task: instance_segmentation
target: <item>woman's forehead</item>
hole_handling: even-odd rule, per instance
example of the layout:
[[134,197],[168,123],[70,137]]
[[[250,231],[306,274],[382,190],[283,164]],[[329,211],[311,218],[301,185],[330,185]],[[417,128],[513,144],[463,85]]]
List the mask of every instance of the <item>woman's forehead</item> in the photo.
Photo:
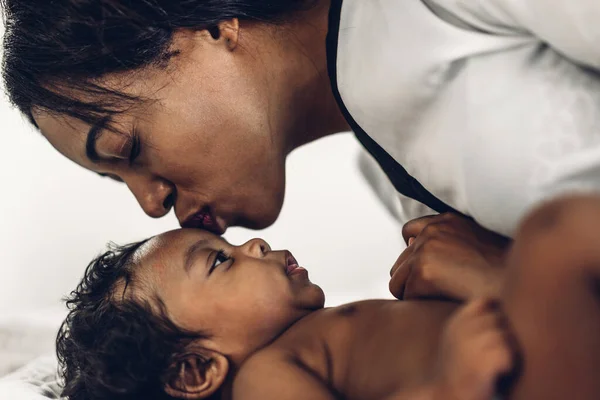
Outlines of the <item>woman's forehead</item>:
[[83,155],[85,149],[86,135],[91,126],[80,120],[68,116],[51,113],[33,109],[32,115],[41,133],[50,143],[53,147],[61,153],[72,159],[79,154]]

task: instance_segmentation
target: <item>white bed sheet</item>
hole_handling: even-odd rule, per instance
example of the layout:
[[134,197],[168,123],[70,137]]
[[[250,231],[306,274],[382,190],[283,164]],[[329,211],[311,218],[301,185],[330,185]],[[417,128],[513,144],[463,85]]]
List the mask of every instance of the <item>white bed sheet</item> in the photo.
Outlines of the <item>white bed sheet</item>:
[[[0,400],[36,400],[59,399],[60,389],[59,380],[57,374],[57,362],[54,352],[54,342],[58,328],[66,313],[62,308],[53,308],[17,313],[0,317]],[[334,306],[359,300],[365,297],[358,294],[351,296],[330,296],[327,300],[327,306]]]
[[57,362],[54,355],[46,355],[33,360],[23,367],[0,379],[0,399],[5,400],[36,400],[59,399],[61,390],[57,373]]
[[65,306],[57,305],[53,307],[21,310],[16,307],[14,311],[0,315],[0,400],[35,400],[58,399],[60,391],[57,374],[57,363],[55,355],[55,340],[58,329],[66,314]]
[[0,315],[0,377],[8,374],[20,368],[30,361],[45,354],[53,354],[56,334],[60,325],[66,314],[64,306],[58,306],[27,310],[18,310]]

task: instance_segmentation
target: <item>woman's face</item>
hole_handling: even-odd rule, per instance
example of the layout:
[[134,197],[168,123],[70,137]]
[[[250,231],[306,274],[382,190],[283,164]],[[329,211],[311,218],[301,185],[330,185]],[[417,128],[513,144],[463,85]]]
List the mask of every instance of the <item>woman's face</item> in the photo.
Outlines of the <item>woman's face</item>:
[[237,31],[225,29],[220,37],[215,40],[207,31],[176,33],[173,47],[180,51],[166,68],[150,67],[132,74],[106,77],[100,81],[105,86],[148,99],[113,117],[110,122],[119,132],[90,126],[76,119],[33,110],[35,120],[43,134],[58,151],[82,167],[124,182],[134,195],[145,212],[152,217],[162,217],[173,207],[181,225],[187,227],[202,227],[220,234],[229,226],[236,225],[257,229],[263,228],[274,222],[282,206],[285,184],[285,158],[296,145],[292,138],[308,126],[302,124],[304,106],[286,85],[300,86],[311,78],[294,71],[293,63],[278,62],[282,54],[270,54],[271,65],[265,65],[261,54],[275,50],[250,44],[245,49]]

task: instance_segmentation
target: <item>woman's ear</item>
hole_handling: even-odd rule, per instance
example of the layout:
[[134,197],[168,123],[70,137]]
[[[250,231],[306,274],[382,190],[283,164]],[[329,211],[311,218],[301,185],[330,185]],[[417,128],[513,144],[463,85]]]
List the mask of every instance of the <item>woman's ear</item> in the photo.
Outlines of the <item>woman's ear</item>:
[[184,28],[177,30],[177,39],[179,39],[179,47],[184,47],[183,45],[187,43],[193,43],[184,41],[184,39],[189,39],[198,40],[204,44],[209,43],[220,47],[224,45],[226,46],[226,50],[231,51],[235,50],[239,44],[240,34],[240,24],[238,18],[233,18],[233,19],[222,21],[217,25],[211,26],[203,30],[195,30],[187,28]]
[[166,373],[163,385],[165,393],[172,397],[187,400],[205,399],[215,393],[223,384],[227,376],[229,369],[229,360],[223,355],[214,351],[202,349],[198,351],[189,353],[176,357]]
[[239,21],[236,17],[234,19],[223,21],[219,23],[218,28],[219,33],[219,37],[224,39],[229,49],[230,50],[234,50],[237,46],[239,41],[240,31],[240,26]]

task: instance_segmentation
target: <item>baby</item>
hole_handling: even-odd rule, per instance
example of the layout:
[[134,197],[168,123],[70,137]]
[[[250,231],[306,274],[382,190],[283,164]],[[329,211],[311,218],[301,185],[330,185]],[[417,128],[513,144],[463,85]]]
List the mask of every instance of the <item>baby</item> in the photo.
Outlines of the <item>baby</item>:
[[[600,221],[600,203],[552,204],[535,213],[522,228],[525,246],[514,250],[507,275],[511,285],[502,298],[506,319],[492,300],[475,300],[463,305],[432,301],[364,301],[324,310],[324,292],[309,280],[308,273],[288,251],[274,251],[262,240],[254,239],[241,246],[232,246],[221,238],[200,230],[174,230],[144,242],[112,250],[90,263],[83,280],[68,302],[71,309],[58,337],[58,351],[65,381],[64,395],[72,399],[277,399],[454,400],[490,400],[496,392],[498,379],[512,370],[517,341],[520,356],[525,360],[519,382],[511,387],[510,399],[563,399],[566,393],[579,399],[596,399],[600,391],[593,372],[598,365],[600,316],[596,288],[585,286],[575,277],[592,274],[600,277],[600,263],[583,262],[555,253],[550,259],[538,251],[548,245],[552,249],[567,248],[565,236],[589,251],[587,261],[600,260],[600,237],[581,236],[571,229],[569,215],[585,206]],[[574,332],[580,332],[567,351],[558,351],[555,334],[566,340]],[[581,360],[570,354],[584,346],[587,359]],[[576,290],[586,294],[587,304],[573,300]],[[579,317],[586,321],[585,335],[578,325]],[[563,291],[560,303],[556,302],[558,286]],[[508,333],[509,322],[517,340]],[[551,226],[544,213],[551,213]],[[535,289],[535,301],[528,299]]]

